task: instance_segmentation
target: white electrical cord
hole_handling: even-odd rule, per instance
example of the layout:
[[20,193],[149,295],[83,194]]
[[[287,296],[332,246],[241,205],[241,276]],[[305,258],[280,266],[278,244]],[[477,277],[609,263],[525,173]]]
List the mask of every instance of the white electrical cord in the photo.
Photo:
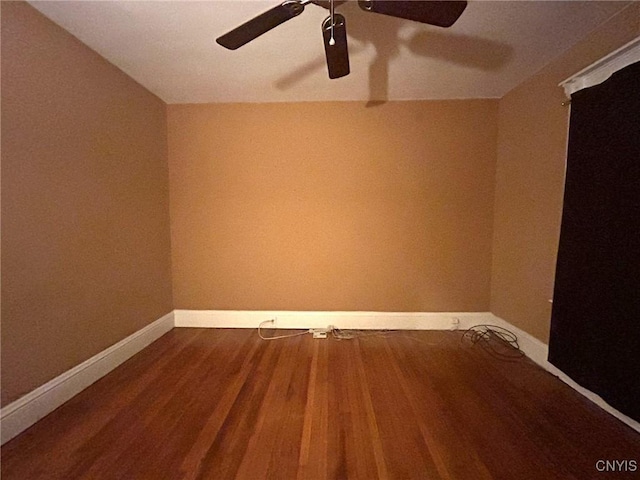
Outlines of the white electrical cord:
[[267,337],[263,336],[261,330],[263,325],[267,323],[274,322],[274,321],[275,320],[272,319],[261,322],[258,327],[258,333],[261,339],[266,340],[272,340],[288,338],[303,335],[308,334],[311,332],[309,330],[305,330],[305,331],[293,334],[275,336],[271,337]]
[[379,330],[356,330],[352,329],[348,330],[342,330],[334,327],[330,330],[333,337],[339,340],[348,340],[358,338],[373,336],[383,336],[392,333],[399,332],[396,330],[383,329]]

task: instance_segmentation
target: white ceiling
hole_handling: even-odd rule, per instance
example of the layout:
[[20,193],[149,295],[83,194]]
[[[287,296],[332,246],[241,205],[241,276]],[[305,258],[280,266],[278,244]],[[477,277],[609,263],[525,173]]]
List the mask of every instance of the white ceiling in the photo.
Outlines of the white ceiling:
[[447,29],[365,12],[351,1],[336,10],[346,16],[351,70],[351,75],[331,81],[327,75],[320,25],[329,12],[317,5],[308,5],[302,14],[235,51],[228,51],[214,42],[216,38],[256,15],[278,4],[278,0],[140,1],[86,1],[30,1],[35,7],[168,103],[251,102],[275,102],[353,100],[374,101],[428,99],[494,98],[502,96],[630,3],[613,1],[471,1],[458,22]]

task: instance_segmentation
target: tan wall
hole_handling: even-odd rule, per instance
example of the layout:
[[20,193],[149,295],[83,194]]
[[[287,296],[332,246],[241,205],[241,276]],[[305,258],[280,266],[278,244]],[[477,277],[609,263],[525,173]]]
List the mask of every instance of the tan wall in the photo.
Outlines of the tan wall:
[[547,343],[549,334],[551,306],[548,300],[552,297],[562,208],[569,109],[560,105],[564,100],[564,94],[558,83],[639,35],[640,4],[633,4],[541,71],[502,98],[499,107],[499,132],[493,253],[491,307],[492,312]]
[[2,405],[6,404],[106,348],[172,310],[166,138],[166,105],[131,79],[25,3],[1,2],[2,20]]
[[485,311],[489,310],[492,214],[497,132],[497,101],[395,102],[369,109],[362,103],[320,103],[240,105],[169,105],[168,116],[174,302],[177,309],[251,309],[408,311]]

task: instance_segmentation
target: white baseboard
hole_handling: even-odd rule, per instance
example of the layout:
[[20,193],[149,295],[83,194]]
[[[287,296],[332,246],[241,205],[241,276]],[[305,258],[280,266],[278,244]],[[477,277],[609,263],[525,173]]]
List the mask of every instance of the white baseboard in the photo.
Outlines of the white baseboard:
[[171,312],[117,343],[20,398],[0,410],[0,445],[5,443],[19,434],[93,383],[108,373],[166,333],[174,327],[174,316]]
[[[640,423],[620,412],[609,404],[597,394],[581,386],[560,370],[548,361],[548,345],[506,321],[490,313],[485,323],[500,326],[509,330],[516,334],[521,350],[532,360],[553,375],[557,377],[565,383],[597,405],[635,430],[640,432]],[[468,324],[460,327],[463,328],[468,328],[473,325]]]
[[491,315],[487,312],[380,312],[288,311],[231,311],[209,310],[175,310],[175,327],[213,328],[257,328],[260,323],[275,318],[275,322],[263,326],[267,328],[296,329],[325,328],[331,325],[341,329],[393,329],[416,330],[450,330],[456,318],[460,325],[482,323]]

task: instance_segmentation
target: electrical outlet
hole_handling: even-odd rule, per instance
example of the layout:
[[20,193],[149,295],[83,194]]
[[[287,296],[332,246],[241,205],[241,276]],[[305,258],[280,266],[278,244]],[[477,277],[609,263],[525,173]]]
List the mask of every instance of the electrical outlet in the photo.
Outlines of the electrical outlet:
[[262,328],[266,328],[268,329],[272,328],[276,328],[276,318],[274,317],[275,318],[268,319],[262,322],[261,323]]

